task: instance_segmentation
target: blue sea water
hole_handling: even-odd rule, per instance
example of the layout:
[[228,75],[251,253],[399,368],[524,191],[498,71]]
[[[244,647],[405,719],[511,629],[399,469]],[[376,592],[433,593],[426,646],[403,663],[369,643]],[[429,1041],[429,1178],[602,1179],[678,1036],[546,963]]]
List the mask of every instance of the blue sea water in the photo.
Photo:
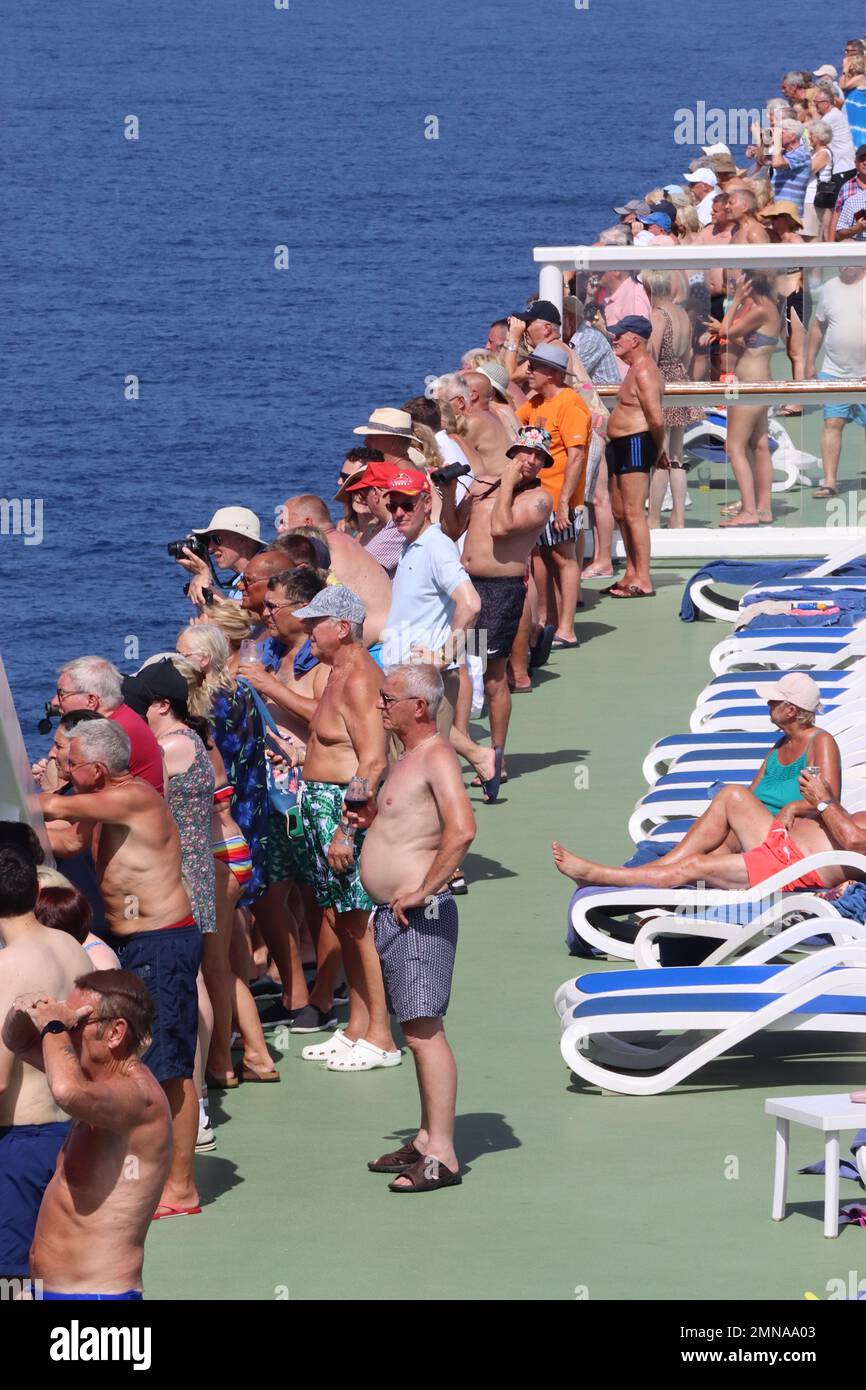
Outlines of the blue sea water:
[[[843,0],[831,6],[631,0],[533,0],[435,0],[290,0],[283,10],[271,0],[151,0],[130,6],[80,0],[71,5],[6,4],[0,11],[2,100],[0,294],[3,349],[1,425],[2,496],[43,499],[42,544],[0,535],[0,647],[30,749],[43,747],[33,727],[62,660],[98,651],[125,668],[172,643],[189,610],[164,546],[228,502],[253,506],[271,535],[275,507],[290,492],[310,489],[328,496],[352,431],[377,404],[399,404],[485,339],[487,324],[523,303],[535,285],[532,246],[584,241],[615,220],[613,204],[681,175],[696,149],[675,142],[678,109],[761,107],[788,68],[840,61],[845,39],[861,32],[862,6]],[[124,380],[138,377],[139,399],[125,399]],[[288,247],[288,269],[274,268],[278,246]],[[138,117],[138,140],[123,136],[129,116]]]

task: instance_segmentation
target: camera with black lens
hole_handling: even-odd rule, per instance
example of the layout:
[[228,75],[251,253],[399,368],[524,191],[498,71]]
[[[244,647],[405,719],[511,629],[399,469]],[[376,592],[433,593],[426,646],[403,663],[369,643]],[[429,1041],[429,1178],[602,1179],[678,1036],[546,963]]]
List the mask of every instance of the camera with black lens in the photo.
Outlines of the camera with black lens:
[[52,718],[62,717],[62,711],[59,705],[52,701],[46,701],[44,705],[44,716],[38,721],[37,728],[38,732],[42,735],[51,733],[52,726],[51,723]]
[[435,484],[440,485],[447,484],[467,474],[471,473],[471,467],[467,464],[453,463],[440,469],[432,470],[430,474],[430,478]]
[[184,550],[188,550],[205,562],[209,562],[209,552],[207,538],[195,534],[191,534],[182,539],[167,543],[167,552],[175,560],[185,559]]

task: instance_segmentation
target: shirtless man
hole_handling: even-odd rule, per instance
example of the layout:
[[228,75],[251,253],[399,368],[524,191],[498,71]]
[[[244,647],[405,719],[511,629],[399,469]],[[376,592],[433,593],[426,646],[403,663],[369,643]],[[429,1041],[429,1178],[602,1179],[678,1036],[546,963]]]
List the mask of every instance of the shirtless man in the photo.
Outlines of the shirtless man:
[[172,1129],[170,1110],[162,1088],[139,1057],[149,1038],[153,1014],[151,995],[138,976],[123,970],[105,970],[81,974],[64,1002],[58,1002],[49,989],[16,997],[3,1026],[3,1039],[15,1053],[41,1069],[55,1104],[74,1121],[43,1199],[31,1251],[31,1275],[43,1283],[43,1300],[91,1299],[141,1300],[144,1242],[158,1206],[171,1163]]
[[385,570],[361,545],[356,538],[336,529],[325,502],[321,498],[308,494],[288,498],[284,505],[287,525],[291,529],[298,526],[315,526],[322,531],[331,554],[331,569],[340,584],[358,595],[365,609],[364,631],[363,636],[365,645],[378,651],[381,637],[390,606],[391,585]]
[[457,415],[465,419],[467,427],[467,439],[477,455],[478,463],[473,469],[476,477],[480,475],[493,479],[500,476],[505,466],[507,449],[512,441],[507,428],[490,406],[493,389],[489,379],[479,372],[467,371],[449,375],[439,380],[440,397],[450,402]]
[[[340,947],[333,930],[331,909],[319,909],[312,891],[312,867],[304,835],[289,835],[285,814],[272,810],[269,818],[267,872],[269,888],[254,905],[254,916],[279,972],[283,988],[283,1006],[290,1031],[301,1033],[335,1029],[337,1021],[333,1008],[333,990],[340,967]],[[298,765],[303,763],[313,716],[330,675],[330,668],[321,662],[295,673],[295,661],[309,641],[302,624],[292,610],[311,601],[326,585],[314,569],[299,567],[270,577],[263,605],[266,631],[285,649],[276,673],[259,664],[240,664],[238,674],[259,692],[288,743],[286,752],[294,757],[289,785],[299,787]],[[308,991],[301,963],[298,918],[304,917],[317,944],[317,973],[313,991]]]
[[[30,1246],[42,1197],[68,1130],[68,1118],[51,1093],[42,1070],[33,1060],[16,1055],[5,1035],[0,1043],[0,1278],[27,1279]],[[71,935],[40,925],[33,912],[38,893],[37,866],[32,854],[14,844],[0,843],[0,945],[0,1018],[5,1017],[15,997],[23,991],[41,990],[64,996],[72,989],[75,977],[91,968],[87,954]],[[11,829],[19,831],[25,828],[17,824]],[[10,828],[3,822],[0,833]]]
[[755,195],[750,189],[736,185],[731,189],[728,196],[728,206],[732,231],[731,240],[732,244],[760,244],[769,243],[770,239],[769,232],[757,216],[757,200]]
[[[729,244],[734,233],[727,194],[718,192],[712,202],[710,223],[696,236],[694,244],[717,246]],[[716,341],[705,331],[701,323],[696,323],[694,337],[695,359],[693,363],[693,373],[696,380],[704,379],[706,368],[705,359],[710,356],[714,357],[714,377],[718,377],[718,352],[713,348]],[[705,271],[705,279],[709,296],[709,313],[720,321],[724,313],[725,287],[725,269],[718,267]]]
[[617,599],[647,596],[654,594],[650,572],[650,536],[646,508],[651,467],[669,468],[664,449],[665,431],[662,404],[665,380],[647,348],[652,329],[650,320],[640,316],[631,316],[610,327],[614,351],[629,367],[608,423],[608,443],[606,449],[612,508],[626,551],[626,569],[623,577],[606,592]]
[[174,1152],[157,1217],[200,1212],[192,1165],[200,1115],[193,1077],[198,1028],[197,976],[201,960],[201,935],[193,917],[182,877],[179,831],[164,799],[148,784],[129,772],[129,742],[125,732],[112,722],[99,720],[79,725],[70,745],[69,772],[76,794],[65,796],[44,792],[39,799],[46,822],[57,818],[79,828],[82,846],[92,842],[97,878],[111,935],[109,942],[125,969],[141,977],[152,993],[155,1012],[152,1043],[142,1058],[165,1090],[172,1112]]
[[327,586],[305,606],[292,610],[311,639],[313,653],[329,671],[329,679],[312,717],[304,762],[301,813],[310,861],[310,876],[318,905],[333,908],[349,990],[350,1010],[347,1026],[322,1044],[303,1049],[303,1060],[326,1061],[329,1071],[354,1072],[399,1065],[402,1058],[390,1032],[381,971],[368,921],[373,903],[362,886],[357,863],[363,837],[346,820],[350,799],[358,814],[355,824],[363,829],[375,813],[375,794],[386,763],[384,732],[375,706],[383,673],[363,647],[364,608],[358,596],[344,586]]
[[399,1021],[414,1059],[421,1102],[421,1122],[416,1136],[396,1151],[368,1164],[371,1171],[394,1174],[390,1189],[399,1193],[425,1192],[462,1182],[453,1144],[457,1081],[456,1064],[442,1025],[449,1001],[458,929],[457,908],[447,884],[475,838],[475,823],[455,752],[437,732],[436,713],[444,691],[440,674],[430,665],[396,667],[383,681],[378,704],[384,729],[398,738],[405,751],[390,770],[378,797],[378,813],[368,832],[361,856],[361,879],[377,906],[374,920],[375,942],[381,959],[390,1010]]
[[[539,482],[540,471],[553,465],[548,431],[530,425],[520,429],[518,441],[507,450],[503,474],[477,478],[458,506],[455,483],[443,485],[442,529],[455,541],[465,533],[462,562],[482,602],[473,630],[486,634],[486,662],[484,684],[490,719],[491,745],[504,749],[511,710],[511,698],[507,675],[508,658],[519,627],[526,598],[526,566],[532,550],[551,517],[554,502]],[[468,711],[461,710],[456,723],[468,735]]]

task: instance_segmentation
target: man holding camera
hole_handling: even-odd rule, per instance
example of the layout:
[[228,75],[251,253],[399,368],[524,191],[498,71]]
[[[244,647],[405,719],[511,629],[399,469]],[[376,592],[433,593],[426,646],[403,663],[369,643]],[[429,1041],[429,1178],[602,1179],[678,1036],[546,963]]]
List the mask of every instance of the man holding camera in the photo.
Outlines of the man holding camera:
[[[458,505],[454,479],[443,484],[442,528],[455,542],[465,533],[462,562],[482,602],[473,630],[484,634],[486,645],[484,685],[488,705],[492,746],[504,749],[511,709],[511,698],[507,676],[508,658],[519,627],[525,601],[529,558],[553,511],[553,499],[539,481],[540,471],[553,466],[550,433],[540,427],[521,427],[517,440],[507,451],[503,474],[477,478]],[[459,719],[460,732],[468,735],[468,724]]]
[[[204,590],[212,590],[214,574],[206,555],[210,555],[212,561],[219,569],[231,571],[236,577],[242,575],[251,561],[266,545],[261,539],[259,519],[249,508],[231,506],[217,509],[206,528],[192,528],[190,535],[198,541],[194,549],[182,542],[174,542],[169,547],[169,551],[180,565],[192,575],[187,591],[190,601],[198,608],[203,607],[209,596]],[[227,596],[236,599],[240,597],[236,579]]]
[[[445,695],[436,721],[441,735],[450,739],[457,752],[476,769],[487,801],[495,801],[500,787],[502,748],[483,748],[453,724],[459,689],[459,668],[464,658],[467,632],[473,627],[481,608],[480,598],[463,566],[456,545],[431,518],[432,494],[429,478],[418,470],[394,468],[386,487],[388,494],[387,506],[404,540],[404,549],[394,577],[391,606],[383,633],[382,664],[386,671],[412,663],[431,664],[442,674]],[[447,490],[454,465],[433,477]]]

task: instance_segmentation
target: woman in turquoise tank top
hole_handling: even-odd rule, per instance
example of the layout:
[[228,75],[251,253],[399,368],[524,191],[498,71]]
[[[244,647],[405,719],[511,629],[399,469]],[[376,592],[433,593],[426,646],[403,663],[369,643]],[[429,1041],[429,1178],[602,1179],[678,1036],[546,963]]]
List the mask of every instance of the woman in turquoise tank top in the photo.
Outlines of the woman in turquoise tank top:
[[[762,880],[782,866],[775,844],[780,840],[788,852],[793,841],[801,859],[831,845],[814,802],[801,798],[798,779],[806,767],[817,767],[827,802],[840,800],[841,764],[838,746],[830,734],[815,727],[815,717],[820,709],[820,691],[813,679],[805,672],[789,672],[774,684],[756,686],[757,696],[768,701],[770,720],[782,733],[748,788],[736,783],[724,786],[674,849],[654,861],[632,868],[603,865],[570,853],[555,841],[552,849],[557,870],[581,885],[674,887],[691,882],[738,889]],[[804,879],[804,886],[827,886],[837,882],[832,868]],[[790,829],[799,820],[793,836]]]
[[741,785],[726,785],[674,849],[656,862],[664,866],[698,853],[735,854],[753,847],[755,833],[762,841],[768,810],[777,825],[789,830],[797,817],[816,817],[813,806],[801,798],[797,781],[806,766],[816,766],[835,800],[841,795],[841,761],[838,746],[831,734],[815,727],[815,717],[820,708],[819,688],[806,672],[792,672],[781,677],[777,683],[757,686],[757,695],[768,700],[770,720],[782,733],[747,790]]

